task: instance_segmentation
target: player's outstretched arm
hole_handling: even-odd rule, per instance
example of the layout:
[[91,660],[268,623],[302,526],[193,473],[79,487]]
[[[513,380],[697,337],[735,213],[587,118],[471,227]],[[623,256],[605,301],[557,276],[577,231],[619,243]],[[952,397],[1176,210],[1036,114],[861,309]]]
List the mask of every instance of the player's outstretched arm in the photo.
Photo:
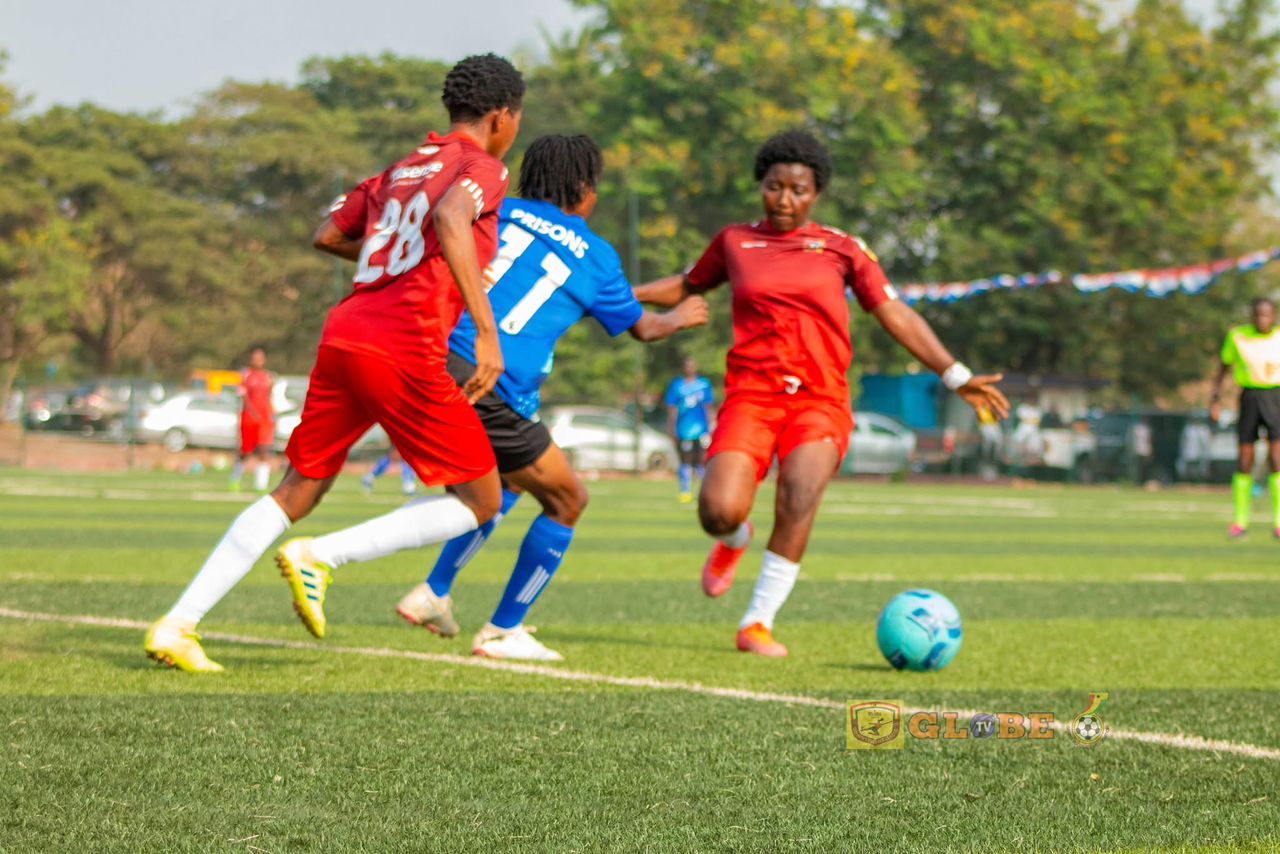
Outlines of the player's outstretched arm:
[[875,307],[871,312],[884,329],[919,361],[943,377],[943,381],[976,410],[988,408],[1002,419],[1009,415],[1009,402],[997,385],[1003,378],[1000,374],[976,376],[954,358],[938,338],[927,322],[912,308],[899,300],[892,300]]
[[362,249],[363,237],[355,238],[349,237],[338,228],[331,218],[327,218],[317,229],[312,238],[313,247],[321,251],[352,261],[358,260]]
[[664,339],[680,331],[705,325],[709,319],[709,309],[704,298],[697,296],[689,296],[670,311],[662,314],[645,310],[639,321],[628,330],[632,337],[643,342],[650,342]]
[[636,299],[640,302],[661,307],[672,307],[676,306],[689,295],[688,282],[687,277],[683,274],[665,277],[633,288]]
[[476,212],[476,198],[460,185],[455,185],[446,192],[433,211],[433,223],[440,241],[442,253],[476,328],[475,355],[476,371],[462,389],[473,404],[493,389],[504,369],[497,328],[489,300],[485,292],[473,231],[473,222]]

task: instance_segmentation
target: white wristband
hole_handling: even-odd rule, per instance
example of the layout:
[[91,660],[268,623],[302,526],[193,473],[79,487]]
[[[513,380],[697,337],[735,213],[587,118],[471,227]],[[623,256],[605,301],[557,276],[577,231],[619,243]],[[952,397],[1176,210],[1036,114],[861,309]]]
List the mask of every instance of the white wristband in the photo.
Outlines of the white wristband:
[[955,391],[966,385],[973,377],[973,373],[967,366],[957,360],[941,374],[941,379],[944,385],[951,391]]

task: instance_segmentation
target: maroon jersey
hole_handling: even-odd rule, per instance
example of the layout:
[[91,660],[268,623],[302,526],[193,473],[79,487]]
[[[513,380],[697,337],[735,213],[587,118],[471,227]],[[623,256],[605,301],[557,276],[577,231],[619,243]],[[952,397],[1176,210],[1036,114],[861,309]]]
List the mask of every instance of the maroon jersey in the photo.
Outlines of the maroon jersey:
[[851,291],[866,312],[898,296],[874,257],[859,239],[814,223],[786,233],[778,232],[766,223],[728,225],[714,239],[687,277],[693,291],[706,291],[728,281],[732,288],[734,343],[727,357],[726,391],[799,392],[847,403],[850,394],[846,375],[852,361],[847,291]]
[[496,255],[498,211],[508,185],[508,170],[470,137],[456,133],[442,136],[432,133],[420,148],[379,175],[369,178],[334,204],[330,211],[334,224],[346,235],[364,239],[351,294],[330,312],[320,344],[378,356],[400,363],[424,359],[445,361],[447,337],[457,323],[463,307],[462,297],[443,257],[432,219],[432,209],[453,186],[463,186],[475,200],[474,235],[481,269]]

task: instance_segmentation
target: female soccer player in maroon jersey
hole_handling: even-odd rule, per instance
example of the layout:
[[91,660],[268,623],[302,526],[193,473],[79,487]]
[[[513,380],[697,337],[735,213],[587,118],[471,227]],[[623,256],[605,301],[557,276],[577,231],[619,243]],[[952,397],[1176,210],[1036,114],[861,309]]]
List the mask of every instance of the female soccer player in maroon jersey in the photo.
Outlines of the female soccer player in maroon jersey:
[[737,634],[737,649],[769,656],[786,656],[787,648],[772,637],[772,622],[794,585],[822,495],[846,451],[853,424],[847,375],[852,359],[847,291],[915,358],[934,371],[971,406],[1007,416],[1009,403],[996,386],[1002,376],[976,376],[946,350],[924,319],[899,299],[875,258],[861,240],[811,221],[808,214],[832,176],[832,160],[823,145],[808,132],[790,131],[769,139],[756,154],[755,177],[760,183],[765,220],[724,227],[689,273],[661,279],[635,289],[641,302],[671,306],[689,294],[704,292],[728,281],[733,292],[734,343],[727,357],[726,397],[719,414],[699,499],[699,516],[703,529],[718,540],[703,569],[703,590],[710,597],[727,592],[754,531],[747,520],[759,485],[777,456],[779,468],[774,527],[753,598]]

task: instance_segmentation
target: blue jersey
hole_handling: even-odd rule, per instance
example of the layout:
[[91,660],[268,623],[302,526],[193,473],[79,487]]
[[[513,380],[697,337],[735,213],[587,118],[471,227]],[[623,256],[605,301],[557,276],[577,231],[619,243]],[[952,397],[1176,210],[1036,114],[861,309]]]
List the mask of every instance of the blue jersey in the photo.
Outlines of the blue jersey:
[[[495,393],[523,417],[532,419],[539,409],[539,389],[552,370],[556,341],[586,314],[595,318],[613,337],[637,324],[643,312],[622,269],[620,257],[610,244],[592,232],[582,217],[566,214],[551,203],[508,198],[501,205],[499,228],[500,248],[484,275],[496,323],[506,370],[495,385]],[[451,351],[475,364],[475,326],[470,314],[464,312],[448,343]]]
[[709,431],[709,424],[705,408],[715,401],[714,391],[710,381],[703,377],[688,379],[678,376],[668,387],[664,399],[667,406],[677,408],[676,434],[681,441],[699,439]]

